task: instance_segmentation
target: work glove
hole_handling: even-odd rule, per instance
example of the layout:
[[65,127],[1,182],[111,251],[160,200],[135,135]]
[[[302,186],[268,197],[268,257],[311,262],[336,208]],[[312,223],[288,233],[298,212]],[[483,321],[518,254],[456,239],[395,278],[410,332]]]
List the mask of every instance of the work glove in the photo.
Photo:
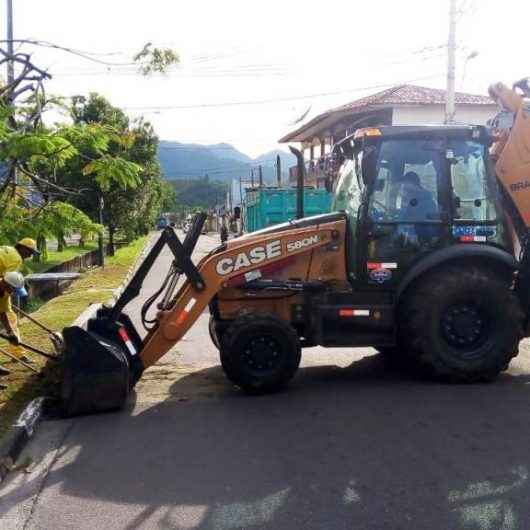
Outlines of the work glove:
[[20,344],[20,340],[19,336],[13,333],[8,335],[8,339],[11,344],[14,345],[18,346]]

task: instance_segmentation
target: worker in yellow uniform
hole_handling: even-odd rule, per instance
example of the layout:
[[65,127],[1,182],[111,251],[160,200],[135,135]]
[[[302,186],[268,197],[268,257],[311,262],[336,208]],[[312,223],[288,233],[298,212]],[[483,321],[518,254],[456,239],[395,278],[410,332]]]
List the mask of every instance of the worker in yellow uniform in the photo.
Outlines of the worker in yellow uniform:
[[37,249],[37,245],[35,240],[30,238],[23,238],[14,246],[0,246],[0,276],[3,276],[7,272],[13,272],[19,270],[22,266],[24,260],[34,255],[39,253]]
[[[16,294],[20,297],[27,297],[27,292],[24,286],[24,278],[21,273],[12,271],[4,274],[0,279],[0,323],[5,330],[11,344],[18,345],[20,341],[17,325],[17,320],[11,305],[11,295]],[[0,366],[0,376],[11,373],[4,367]]]

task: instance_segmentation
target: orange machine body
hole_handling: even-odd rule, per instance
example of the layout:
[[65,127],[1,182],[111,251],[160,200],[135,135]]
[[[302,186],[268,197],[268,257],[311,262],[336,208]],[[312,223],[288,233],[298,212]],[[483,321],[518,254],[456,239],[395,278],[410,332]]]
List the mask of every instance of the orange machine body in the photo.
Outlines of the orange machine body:
[[497,175],[504,188],[511,198],[526,227],[530,227],[530,111],[525,106],[523,97],[501,83],[490,86],[490,95],[501,107],[505,111],[514,115],[514,121],[510,128],[497,131],[497,140],[493,145],[491,154],[496,164]]
[[175,297],[176,303],[170,310],[159,312],[158,325],[146,338],[140,355],[144,368],[152,365],[181,339],[216,295],[218,299],[219,309],[224,318],[232,318],[244,311],[273,312],[288,321],[290,306],[301,303],[297,295],[292,293],[275,293],[246,291],[240,287],[256,278],[305,281],[312,280],[333,284],[337,289],[348,287],[345,256],[346,220],[340,220],[306,227],[252,234],[231,241],[217,253],[211,253],[202,259],[197,267],[206,285],[202,291],[196,291],[189,282],[185,283]]

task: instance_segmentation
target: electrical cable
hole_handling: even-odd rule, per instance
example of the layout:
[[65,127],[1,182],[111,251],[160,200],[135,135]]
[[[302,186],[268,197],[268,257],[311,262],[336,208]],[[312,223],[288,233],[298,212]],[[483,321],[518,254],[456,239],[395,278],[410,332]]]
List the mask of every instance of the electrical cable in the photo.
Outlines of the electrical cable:
[[319,97],[324,97],[369,90],[381,89],[396,85],[401,85],[419,81],[423,81],[440,77],[440,73],[434,74],[396,83],[387,83],[362,87],[310,94],[301,96],[297,96],[265,99],[227,102],[184,105],[152,106],[144,106],[122,107],[122,110],[154,111],[169,110],[192,109],[219,107],[241,106],[250,105],[257,105],[301,100]]
[[[9,42],[33,45],[37,46],[51,48],[60,50],[70,54],[78,56],[92,62],[109,66],[128,66],[136,64],[136,63],[130,61],[126,63],[115,63],[95,58],[97,57],[92,57],[88,54],[84,52],[45,41],[40,41],[32,39],[15,39]],[[5,43],[10,41],[4,39],[0,39],[0,43]]]

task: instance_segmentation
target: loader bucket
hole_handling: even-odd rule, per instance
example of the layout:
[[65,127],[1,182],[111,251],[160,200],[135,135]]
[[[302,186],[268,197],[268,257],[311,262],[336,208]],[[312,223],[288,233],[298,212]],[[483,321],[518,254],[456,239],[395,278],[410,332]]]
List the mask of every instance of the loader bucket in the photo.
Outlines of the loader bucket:
[[63,334],[65,343],[64,358],[64,376],[62,390],[63,411],[65,415],[70,416],[115,410],[122,408],[127,400],[131,384],[130,370],[127,355],[118,344],[93,332],[88,331],[76,326],[65,328]]
[[144,369],[140,353],[143,347],[143,342],[132,321],[123,311],[127,304],[139,295],[144,280],[166,243],[174,255],[174,262],[196,290],[201,292],[205,287],[204,281],[191,259],[191,254],[199,236],[206,218],[206,214],[196,214],[192,228],[182,244],[172,228],[166,228],[150,250],[112,307],[103,307],[98,310],[95,317],[88,320],[86,330],[77,326],[66,327],[63,331],[64,345],[64,372],[62,390],[63,413],[68,416],[101,412],[120,409],[125,405],[129,392],[140,378]]

